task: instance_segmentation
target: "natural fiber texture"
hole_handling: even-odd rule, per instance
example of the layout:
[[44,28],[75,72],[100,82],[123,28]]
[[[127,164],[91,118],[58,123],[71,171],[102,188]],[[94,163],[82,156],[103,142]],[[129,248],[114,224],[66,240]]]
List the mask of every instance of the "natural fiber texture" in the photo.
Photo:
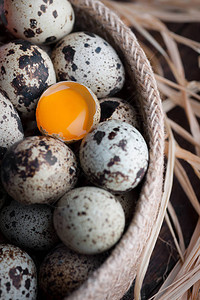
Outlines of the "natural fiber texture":
[[135,100],[141,116],[143,125],[143,132],[148,143],[150,159],[148,171],[143,186],[133,219],[128,229],[121,240],[112,252],[112,253],[102,266],[76,291],[66,299],[71,300],[93,299],[98,300],[109,299],[116,300],[121,298],[130,286],[135,276],[142,252],[150,235],[159,210],[162,192],[164,145],[164,133],[163,116],[161,102],[155,79],[150,65],[144,53],[131,30],[123,24],[116,14],[111,11],[99,1],[91,0],[71,0],[78,17],[79,25],[83,29],[100,34],[105,38],[113,45],[120,55],[126,69],[127,77],[129,98],[136,94]]

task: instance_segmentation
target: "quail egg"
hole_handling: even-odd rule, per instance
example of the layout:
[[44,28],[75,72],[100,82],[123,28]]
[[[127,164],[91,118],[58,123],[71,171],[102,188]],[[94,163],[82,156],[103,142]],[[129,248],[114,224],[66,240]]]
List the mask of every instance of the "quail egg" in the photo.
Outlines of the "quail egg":
[[62,299],[68,295],[82,284],[89,276],[94,271],[99,267],[105,258],[104,256],[100,255],[96,256],[92,255],[88,256],[89,255],[78,254],[68,248],[62,244],[60,244],[47,255],[42,263],[39,273],[39,281],[40,287],[47,299]]
[[76,184],[77,178],[77,165],[75,156],[69,147],[60,141],[51,137],[37,136],[24,138],[24,140],[12,146],[5,156],[2,162],[2,182],[6,190],[11,197],[17,201],[27,204],[44,203],[52,203],[59,199],[63,194],[69,190]]
[[142,135],[136,128],[129,124],[118,120],[110,120],[98,124],[92,132],[88,133],[86,137],[82,141],[80,148],[80,154],[79,152],[81,167],[90,180],[97,185],[106,189],[114,193],[116,193],[128,191],[137,186],[144,176],[148,165],[148,150],[147,145]]
[[120,98],[114,97],[107,97],[109,98],[104,98],[99,100],[100,105],[101,109],[101,117],[100,122],[105,121],[113,119],[123,121],[130,124],[138,129],[139,128],[138,124],[137,115],[136,111],[133,105],[129,104],[126,100]]
[[0,91],[0,163],[3,158],[8,148],[14,144],[14,143],[23,139],[24,137],[23,129],[21,121],[19,116],[17,112],[8,98]]
[[53,226],[53,208],[47,205],[35,204],[31,205],[27,205],[21,204],[15,201],[11,201],[11,203],[3,208],[0,213],[0,230],[9,241],[18,246],[23,248],[32,249],[36,251],[44,251],[48,250],[57,244],[59,241],[58,237]]
[[39,44],[49,44],[55,42],[66,35],[71,32],[73,27],[74,21],[74,12],[72,7],[69,1],[65,0],[34,0],[34,3],[32,0],[20,1],[4,0],[3,13],[3,19],[4,24],[9,31],[17,38],[28,40],[34,43]]
[[125,79],[124,67],[118,55],[112,46],[106,41],[96,34],[88,32],[76,32],[68,35],[58,42],[52,53],[52,59],[55,69],[57,77],[59,81],[70,80],[82,83],[88,87],[100,98],[116,94],[123,86]]
[[91,129],[95,125],[100,121],[100,107],[98,99],[91,90],[82,84],[75,82],[65,81],[63,82],[58,82],[47,89],[41,96],[38,102],[36,110],[36,117],[38,128],[42,133],[59,139],[64,142],[69,143],[82,139]]
[[23,300],[27,299],[36,300],[37,294],[37,274],[35,265],[33,261],[29,255],[24,251],[17,247],[9,244],[0,244],[0,298],[2,299]]
[[120,238],[123,232],[125,224],[125,218],[123,209],[119,201],[109,192],[96,187],[81,187],[72,190],[64,195],[58,202],[54,212],[54,225],[58,235],[64,244],[73,250],[83,254],[98,254],[111,248]]
[[10,100],[23,118],[33,118],[34,116],[36,105],[39,98],[43,91],[50,85],[56,82],[56,78],[54,68],[50,58],[45,51],[29,42],[21,40],[15,40],[0,47],[0,88],[6,93]]

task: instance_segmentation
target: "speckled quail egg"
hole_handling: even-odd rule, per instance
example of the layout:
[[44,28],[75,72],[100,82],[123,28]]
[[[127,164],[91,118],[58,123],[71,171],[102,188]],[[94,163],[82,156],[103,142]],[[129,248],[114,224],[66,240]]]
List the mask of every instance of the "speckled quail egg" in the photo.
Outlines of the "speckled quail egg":
[[41,289],[48,299],[62,299],[68,295],[82,284],[89,276],[94,271],[99,267],[105,258],[103,255],[89,255],[78,254],[68,248],[62,244],[60,244],[47,255],[42,263],[39,273],[39,283]]
[[69,1],[65,0],[36,0],[33,2],[32,0],[20,1],[4,0],[3,15],[4,16],[3,21],[6,27],[15,37],[27,40],[37,44],[49,44],[55,42],[66,35],[71,32],[73,27],[74,21],[74,12],[72,7]]
[[35,265],[33,261],[29,255],[24,251],[17,247],[9,244],[0,244],[0,298],[2,299],[23,300],[27,299],[36,300],[37,294],[37,274]]
[[113,119],[119,120],[130,124],[138,129],[139,128],[136,111],[133,105],[129,104],[126,100],[120,98],[114,97],[107,97],[109,98],[104,98],[99,100],[100,105],[101,109],[101,117],[100,122],[105,121]]
[[37,136],[24,138],[24,140],[12,146],[5,156],[2,162],[2,182],[9,195],[14,199],[20,202],[28,204],[43,203],[52,203],[59,199],[61,196],[75,185],[77,180],[77,165],[74,153],[72,152],[70,148],[60,141],[51,137]]
[[76,81],[84,84],[88,87],[100,98],[113,95],[119,91],[123,86],[125,78],[124,68],[118,55],[114,49],[110,44],[99,36],[95,34],[87,32],[76,32],[68,35],[58,42],[52,53],[52,59],[55,69],[57,77],[59,81],[68,80]]
[[22,140],[24,137],[23,129],[21,121],[19,116],[17,112],[8,98],[0,92],[0,163],[8,148],[16,142]]
[[50,249],[58,243],[59,239],[57,235],[53,226],[53,208],[48,205],[35,204],[31,205],[27,205],[21,204],[15,201],[11,201],[11,203],[3,208],[0,213],[0,230],[9,241],[18,246],[23,248],[32,249],[36,251],[45,251]]
[[123,209],[119,201],[109,192],[96,187],[81,187],[72,190],[64,195],[58,202],[54,212],[54,225],[58,235],[64,244],[73,250],[83,254],[98,254],[111,248],[120,238],[123,232],[125,223],[125,218]]
[[0,88],[6,93],[10,100],[23,118],[28,118],[33,117],[38,99],[44,90],[50,85],[56,82],[56,78],[54,68],[50,58],[44,50],[26,41],[20,40],[15,40],[0,47]]
[[106,189],[114,193],[116,193],[128,191],[137,186],[143,177],[147,169],[148,163],[148,150],[146,142],[141,134],[136,128],[129,124],[118,120],[110,120],[98,124],[94,130],[88,134],[82,141],[80,148],[80,154],[79,152],[81,167],[90,180],[97,185]]

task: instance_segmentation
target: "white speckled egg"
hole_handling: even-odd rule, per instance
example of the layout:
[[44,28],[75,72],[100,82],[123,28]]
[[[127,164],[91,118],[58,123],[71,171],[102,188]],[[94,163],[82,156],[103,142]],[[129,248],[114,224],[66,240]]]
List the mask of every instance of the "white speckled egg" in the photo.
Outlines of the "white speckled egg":
[[62,299],[69,294],[74,290],[80,286],[89,276],[93,271],[99,267],[105,258],[105,255],[98,255],[98,256],[78,254],[70,250],[62,244],[60,244],[47,255],[41,265],[39,275],[39,281],[40,287],[43,292],[48,299]]
[[136,111],[133,105],[129,104],[126,100],[120,98],[114,97],[107,97],[109,98],[104,98],[99,100],[100,105],[101,109],[101,117],[100,122],[105,121],[113,119],[122,121],[130,124],[138,129],[139,128]]
[[34,116],[36,105],[39,98],[43,91],[50,85],[56,83],[56,78],[54,68],[50,58],[46,52],[40,48],[26,41],[20,40],[15,40],[0,47],[0,88],[6,93],[10,100],[23,118],[29,118]]
[[3,95],[0,90],[0,163],[8,148],[14,144],[14,143],[23,139],[24,135],[21,121],[19,116],[9,99],[7,99],[5,95]]
[[79,82],[84,84],[87,86],[100,98],[113,95],[119,91],[123,86],[125,78],[124,68],[120,59],[114,48],[98,35],[87,32],[75,32],[63,38],[55,47],[52,53],[52,59],[55,69],[57,77],[59,81],[70,80]]
[[114,193],[124,192],[136,187],[143,177],[146,171],[148,164],[148,149],[145,140],[137,129],[130,124],[116,120],[110,120],[101,123],[83,139],[80,148],[80,162],[83,170],[90,180],[97,185],[106,189]]
[[7,299],[18,300],[16,299],[24,300],[29,299],[36,300],[37,294],[37,274],[35,265],[33,261],[29,255],[24,251],[17,247],[9,244],[0,244],[0,299]]
[[74,21],[74,12],[72,7],[69,1],[65,0],[34,0],[34,3],[32,0],[20,1],[4,0],[4,14],[3,22],[6,27],[15,37],[30,41],[37,44],[49,44],[55,42],[66,35],[71,32],[73,27]]
[[32,137],[28,137],[11,147],[4,157],[2,164],[2,182],[9,195],[14,199],[20,202],[28,204],[43,203],[52,203],[59,199],[63,194],[69,190],[76,184],[77,178],[77,165],[75,156],[71,149],[62,142],[54,138],[41,136],[34,136]]
[[11,201],[11,203],[3,208],[0,213],[0,230],[9,241],[18,246],[24,248],[32,249],[36,251],[44,251],[48,250],[58,243],[59,241],[58,237],[53,226],[53,208],[47,205],[35,204],[31,205],[27,205],[21,204],[15,201]]
[[81,187],[72,190],[64,195],[58,202],[57,207],[54,211],[54,225],[57,233],[63,243],[73,250],[83,254],[97,254],[109,249],[119,240],[123,232],[125,223],[125,218],[123,209],[119,201],[109,192],[96,187]]

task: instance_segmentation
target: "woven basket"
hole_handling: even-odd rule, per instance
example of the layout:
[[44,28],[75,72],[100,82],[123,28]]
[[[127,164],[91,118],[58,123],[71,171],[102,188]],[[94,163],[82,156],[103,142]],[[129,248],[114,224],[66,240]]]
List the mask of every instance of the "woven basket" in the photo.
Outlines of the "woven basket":
[[68,297],[64,300],[74,300],[93,299],[98,300],[109,299],[116,300],[122,297],[131,285],[135,276],[142,252],[150,235],[159,210],[162,192],[164,145],[164,134],[163,115],[161,102],[153,72],[149,63],[135,36],[130,29],[126,27],[116,14],[111,11],[99,1],[95,0],[70,0],[73,6],[75,11],[79,29],[90,31],[98,34],[107,40],[116,50],[120,56],[124,64],[126,71],[129,84],[127,88],[129,94],[136,95],[135,101],[142,119],[144,135],[149,147],[150,160],[148,169],[133,218],[126,232],[121,240],[114,249],[109,257],[101,267],[96,271],[92,275],[82,286]]

